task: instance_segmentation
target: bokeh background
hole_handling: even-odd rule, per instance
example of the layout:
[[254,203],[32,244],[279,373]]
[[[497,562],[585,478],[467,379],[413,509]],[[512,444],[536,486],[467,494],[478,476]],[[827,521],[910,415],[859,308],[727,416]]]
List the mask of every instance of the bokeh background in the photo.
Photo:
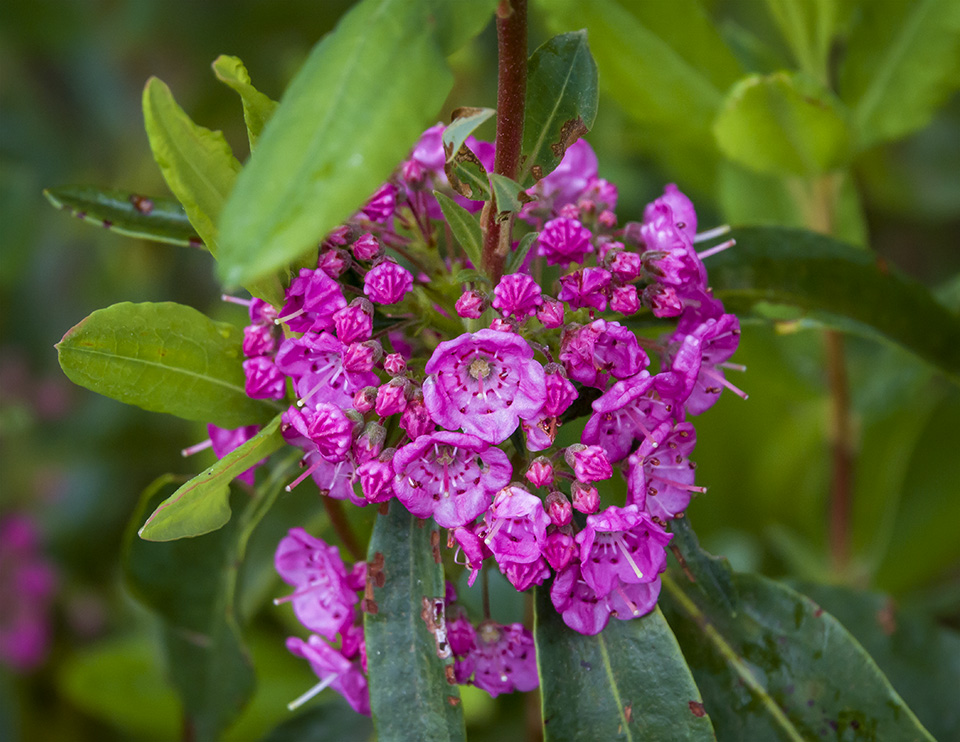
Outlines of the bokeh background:
[[[25,663],[0,665],[0,739],[167,739],[179,736],[177,699],[166,681],[153,618],[126,592],[119,569],[122,538],[143,489],[162,472],[190,475],[209,463],[209,453],[185,461],[178,451],[206,437],[201,426],[131,408],[72,386],[60,372],[53,346],[70,327],[98,308],[122,301],[176,301],[242,324],[243,312],[221,302],[209,257],[202,251],[141,242],[87,225],[53,209],[41,194],[44,187],[85,183],[157,195],[168,194],[144,135],[139,95],[149,75],[164,79],[195,122],[223,131],[241,161],[248,152],[239,102],[213,75],[209,65],[221,52],[242,57],[258,88],[277,100],[314,42],[332,27],[349,3],[157,0],[7,1],[0,4],[0,518],[23,517],[36,532],[39,557],[55,574],[48,612],[36,619],[50,628],[41,654]],[[737,383],[752,395],[747,403],[728,395],[697,423],[699,478],[710,490],[690,507],[689,516],[707,549],[728,556],[736,568],[804,581],[839,583],[889,594],[901,606],[933,616],[943,625],[960,626],[960,449],[958,389],[905,352],[862,337],[847,341],[858,455],[853,526],[854,559],[839,573],[828,558],[829,410],[820,331],[779,318],[775,306],[766,315],[746,318],[738,360],[750,369]],[[938,291],[955,312],[960,302],[960,99],[955,94],[927,127],[903,140],[873,149],[859,158],[852,178],[859,193],[859,217],[847,235]],[[731,219],[796,224],[796,214],[751,201],[753,184],[711,161],[664,151],[664,144],[605,94],[590,141],[599,154],[601,174],[620,186],[620,220],[640,218],[643,206],[673,180],[695,197],[704,227]],[[252,644],[262,688],[230,739],[258,739],[285,715],[284,704],[312,683],[310,673],[283,653],[284,619],[251,598]],[[452,60],[459,80],[442,114],[460,105],[495,105],[495,37],[490,28]],[[765,43],[772,68],[791,54],[754,0],[704,2],[719,28],[732,38],[745,28]],[[466,697],[472,740],[524,726],[522,698],[494,705],[479,695]],[[11,563],[0,560],[0,626],[13,613],[16,597],[2,580]],[[547,29],[535,5],[531,10],[531,50],[557,29]],[[271,545],[265,540],[259,557],[269,563]],[[268,582],[256,595],[280,592]]]

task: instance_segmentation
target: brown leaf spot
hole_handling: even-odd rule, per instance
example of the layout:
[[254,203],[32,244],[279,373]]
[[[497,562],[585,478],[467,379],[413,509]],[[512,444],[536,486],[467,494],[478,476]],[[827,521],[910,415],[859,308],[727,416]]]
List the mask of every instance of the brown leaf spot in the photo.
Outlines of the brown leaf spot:
[[137,194],[132,194],[129,199],[135,208],[142,214],[148,215],[152,212],[154,205],[151,199]]
[[877,612],[876,617],[878,625],[885,635],[890,636],[896,631],[897,625],[895,612],[896,608],[894,601],[889,597],[883,607]]
[[688,705],[693,715],[699,718],[705,716],[706,712],[704,707],[702,703],[697,701],[689,701]]
[[581,117],[564,122],[560,132],[560,137],[557,142],[551,143],[550,148],[556,158],[562,158],[568,148],[582,136],[588,133],[589,129],[585,124]]
[[624,717],[628,724],[632,722],[632,704],[627,704],[624,708]]
[[446,679],[449,685],[456,685],[456,680],[454,672],[454,668],[452,664],[447,664],[444,669]]
[[454,696],[447,696],[447,700],[450,706],[455,707],[460,706],[461,700]]
[[461,118],[476,115],[484,112],[485,108],[477,107],[463,106],[455,109],[451,112],[450,122],[452,123]]

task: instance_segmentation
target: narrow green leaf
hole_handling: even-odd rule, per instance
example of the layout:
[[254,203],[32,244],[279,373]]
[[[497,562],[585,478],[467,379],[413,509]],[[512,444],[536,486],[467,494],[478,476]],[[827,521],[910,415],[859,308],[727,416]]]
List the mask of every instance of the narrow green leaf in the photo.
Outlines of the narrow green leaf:
[[552,605],[547,589],[537,588],[535,633],[545,739],[549,742],[592,742],[596,740],[642,740],[651,739],[705,741],[715,740],[710,720],[704,713],[702,700],[674,636],[659,609],[641,618],[626,621],[612,620],[602,632],[594,636],[584,636],[567,627]]
[[807,0],[766,0],[767,7],[788,44],[800,68],[807,74],[825,80],[830,50],[837,21],[837,10],[835,0],[818,0],[814,2]]
[[493,173],[490,177],[497,206],[497,219],[501,221],[507,219],[510,214],[519,212],[524,202],[529,202],[531,199],[524,192],[523,186],[504,175]]
[[840,103],[808,78],[781,72],[766,76],[752,75],[742,80],[730,91],[714,124],[713,131],[719,148],[728,158],[759,172],[775,174],[817,175],[842,166],[850,156],[849,136]]
[[838,88],[843,99],[852,108],[860,149],[866,148],[882,141],[899,138],[925,125],[936,111],[960,85],[960,5],[954,0],[917,0],[913,2],[861,2],[846,47],[846,54],[840,69]]
[[464,144],[467,138],[477,128],[496,113],[496,109],[486,108],[461,108],[455,110],[452,115],[452,121],[444,130],[442,137],[443,146],[448,160],[454,156]]
[[734,616],[710,601],[686,581],[664,575],[660,604],[683,650],[720,739],[756,740],[779,739],[800,742],[822,738],[904,740],[913,742],[933,740],[867,654],[837,620],[802,595],[773,581],[752,574],[735,574],[733,580],[741,598],[741,610]]
[[596,115],[599,95],[597,69],[587,41],[586,30],[557,35],[539,47],[529,59],[522,152],[525,158],[518,180],[528,185],[553,171],[562,159],[567,148],[592,128]]
[[216,222],[241,168],[221,132],[209,130],[194,123],[176,102],[168,86],[157,78],[153,77],[148,80],[143,93],[143,110],[146,128],[152,152],[168,186],[183,206],[190,221],[213,255],[217,256],[219,243]]
[[863,592],[840,586],[801,584],[798,589],[834,616],[857,640],[871,656],[903,699],[935,738],[939,740],[957,739],[960,734],[960,705],[955,703],[956,690],[960,685],[960,633],[938,625],[929,617],[908,608],[900,608],[890,596],[871,592]]
[[454,277],[454,284],[465,284],[469,282],[482,282],[489,285],[490,281],[489,279],[477,270],[467,269],[459,270]]
[[477,268],[481,267],[483,237],[481,228],[473,215],[449,197],[435,190],[434,195],[437,199],[444,217],[454,236],[462,247],[470,261]]
[[513,273],[517,271],[523,263],[536,240],[539,234],[538,232],[530,232],[523,236],[520,241],[516,250],[511,253],[508,257],[505,273]]
[[50,203],[58,209],[69,211],[72,215],[87,222],[124,235],[152,241],[191,247],[205,247],[190,223],[182,206],[174,200],[145,196],[114,189],[103,189],[92,186],[66,186],[57,188],[45,189],[43,193]]
[[255,149],[261,132],[278,104],[252,86],[249,74],[243,63],[238,57],[221,55],[214,62],[212,66],[217,78],[238,93],[241,98],[251,152]]
[[428,3],[405,0],[363,0],[342,18],[333,32],[318,43],[290,85],[236,185],[222,216],[222,247],[219,270],[226,283],[232,285],[260,278],[292,261],[315,245],[326,233],[349,217],[391,172],[441,106],[452,84],[452,76],[443,58],[428,17]]
[[241,642],[235,615],[234,599],[237,573],[243,555],[240,543],[246,519],[235,519],[223,529],[195,538],[163,543],[150,542],[137,538],[136,529],[147,513],[157,508],[166,484],[161,478],[145,492],[124,536],[123,563],[125,581],[132,594],[161,618],[169,672],[180,696],[186,719],[197,742],[213,742],[222,738],[222,732],[238,715],[253,692],[255,680],[251,663]]
[[737,246],[706,260],[711,284],[730,311],[745,312],[762,302],[794,306],[828,322],[840,317],[846,329],[853,329],[897,343],[935,366],[956,382],[960,382],[960,319],[940,304],[925,287],[866,252],[812,232],[772,227],[753,227],[733,230]]
[[169,302],[134,304],[127,302],[96,311],[69,331],[57,345],[60,364],[65,373],[74,383],[113,399],[152,411],[169,413],[186,419],[213,423],[226,429],[267,421],[278,409],[275,405],[247,397],[242,366],[242,332],[231,324],[214,322],[193,308]]
[[229,485],[235,478],[283,446],[284,440],[280,432],[280,416],[278,415],[253,437],[182,486],[172,495],[161,503],[149,517],[138,533],[141,538],[150,541],[165,541],[198,536],[218,529],[229,521],[231,514],[229,499],[230,492]]
[[398,501],[391,501],[388,515],[378,517],[370,544],[368,558],[373,563],[379,553],[383,558],[383,587],[373,590],[378,612],[363,614],[372,712],[378,739],[383,742],[415,738],[434,741],[466,739],[458,687],[447,680],[446,671],[452,673],[451,658],[441,658],[436,635],[430,632],[421,612],[434,619],[434,601],[442,603],[445,592],[442,566],[433,557],[431,534],[438,533],[432,522],[419,520],[407,512]]

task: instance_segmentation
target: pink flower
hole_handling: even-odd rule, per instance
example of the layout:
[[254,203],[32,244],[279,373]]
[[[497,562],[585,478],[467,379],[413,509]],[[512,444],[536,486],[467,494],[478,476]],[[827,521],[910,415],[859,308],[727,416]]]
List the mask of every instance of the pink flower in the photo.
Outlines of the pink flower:
[[686,422],[673,425],[666,421],[654,431],[651,439],[644,441],[628,460],[627,483],[628,487],[627,504],[635,504],[653,517],[665,522],[676,517],[686,509],[694,492],[704,492],[705,488],[695,486],[695,465],[688,459],[697,441],[693,426]]
[[612,292],[610,303],[610,310],[626,315],[630,315],[636,313],[640,308],[640,300],[638,295],[636,286],[632,285],[618,286]]
[[678,189],[676,185],[671,183],[665,187],[664,194],[646,207],[644,215],[644,221],[651,221],[655,216],[656,205],[665,204],[670,208],[675,227],[683,233],[692,242],[697,232],[697,216],[693,205],[689,198]]
[[449,528],[466,525],[487,509],[494,494],[508,483],[513,470],[505,453],[491,446],[476,436],[458,433],[439,432],[429,435],[422,435],[413,442],[399,449],[394,458],[395,481],[394,486],[398,499],[414,515],[421,518],[433,517],[439,526]]
[[413,275],[407,270],[388,258],[384,258],[370,269],[364,277],[364,293],[375,303],[383,305],[389,305],[399,302],[413,287]]
[[573,272],[560,278],[561,288],[557,299],[567,302],[572,308],[591,308],[603,312],[607,306],[607,296],[611,280],[611,274],[603,268],[588,267]]
[[493,308],[500,310],[505,317],[512,315],[516,316],[521,321],[537,313],[537,308],[543,304],[540,287],[530,275],[515,273],[503,276],[494,290],[495,298],[492,303]]
[[[359,713],[369,716],[371,712],[370,707],[368,683],[358,663],[350,661],[341,653],[331,647],[319,636],[311,635],[306,642],[296,637],[289,637],[286,642],[287,649],[295,655],[308,660],[312,669],[321,682],[302,697],[301,703],[327,687],[331,687],[344,697],[351,707]],[[296,700],[290,705],[299,704]]]
[[354,256],[357,260],[368,262],[373,260],[383,254],[383,250],[378,240],[373,234],[368,232],[364,234],[353,243],[352,248]]
[[338,283],[320,270],[301,269],[298,276],[292,281],[286,292],[286,302],[277,321],[285,324],[295,332],[319,332],[333,328],[333,315],[347,304],[346,300]]
[[393,215],[396,204],[396,188],[390,183],[385,183],[377,190],[361,210],[360,214],[365,218],[373,222],[382,223],[386,223]]
[[553,482],[554,474],[553,467],[549,459],[543,456],[539,456],[533,460],[525,473],[525,478],[536,487],[540,487],[547,486]]
[[556,576],[550,590],[551,601],[567,626],[582,634],[589,635],[598,634],[608,623],[611,612],[605,597],[600,595],[582,578],[580,564],[572,561],[567,567]]
[[649,359],[640,347],[633,332],[616,322],[608,322],[604,320],[596,320],[582,327],[574,326],[563,334],[559,357],[571,379],[586,385],[604,389],[611,375],[619,380],[633,376],[649,365]]
[[548,297],[544,297],[544,303],[537,309],[536,314],[537,318],[546,328],[551,329],[561,327],[564,323],[564,306],[562,302]]
[[361,464],[356,471],[364,496],[369,502],[378,503],[387,501],[396,494],[393,487],[394,475],[393,467],[391,463],[378,459],[374,459]]
[[254,324],[245,327],[242,348],[244,356],[248,358],[273,354],[276,350],[278,344],[273,325],[260,325]]
[[565,454],[565,460],[573,469],[577,478],[581,482],[588,483],[611,478],[613,474],[612,466],[604,450],[598,446],[586,446],[582,444],[574,444],[567,448]]
[[686,404],[687,411],[694,416],[700,414],[716,404],[724,386],[745,399],[746,394],[726,380],[722,367],[738,347],[740,335],[739,321],[735,315],[724,314],[718,318],[710,318],[698,323],[681,319],[676,332],[671,336],[665,360],[670,361],[680,350],[688,337],[693,337],[700,341],[702,361],[695,383]]
[[538,687],[539,681],[536,664],[535,648],[531,632],[521,624],[500,625],[489,620],[481,624],[476,634],[476,648],[472,654],[474,662],[474,673],[473,684],[489,693],[492,697],[516,691],[528,691]]
[[367,386],[378,386],[380,382],[376,374],[369,370],[354,370],[344,365],[345,346],[331,334],[324,332],[317,334],[307,334],[300,338],[287,338],[281,345],[276,358],[277,367],[288,376],[293,378],[296,392],[304,403],[327,402],[346,408],[352,404],[353,394]]
[[551,523],[556,526],[566,526],[571,522],[572,516],[572,507],[570,502],[562,492],[556,490],[550,492],[546,498],[547,506],[547,513]]
[[358,341],[368,340],[372,334],[372,322],[374,310],[370,301],[363,298],[356,298],[349,305],[339,310],[333,314],[333,322],[337,338],[341,343],[348,344]]
[[534,562],[540,557],[549,519],[544,511],[541,500],[518,485],[511,485],[499,491],[485,517],[487,531],[484,541],[501,567],[507,562]]
[[485,309],[487,301],[483,294],[473,290],[467,290],[460,296],[455,305],[455,309],[459,317],[475,319],[480,317]]
[[566,568],[575,558],[577,550],[573,537],[561,530],[553,530],[547,535],[543,550],[543,557],[555,571],[559,572]]
[[283,373],[276,365],[273,359],[267,356],[260,356],[243,361],[242,365],[245,377],[245,391],[248,396],[254,399],[282,399],[286,393],[286,379]]
[[534,352],[524,339],[514,334],[485,329],[472,334],[466,333],[451,341],[440,342],[425,367],[428,376],[423,385],[424,402],[432,418],[445,428],[452,430],[459,428],[490,443],[497,444],[507,439],[519,425],[519,419],[533,417],[541,409],[546,393],[543,367],[533,359]]
[[291,426],[302,436],[312,441],[317,452],[326,460],[334,463],[345,460],[351,447],[355,423],[337,406],[329,403],[320,403],[312,407],[308,406],[301,408],[294,405],[284,412],[281,419],[284,424]]
[[593,234],[576,219],[561,217],[547,222],[537,238],[539,249],[539,255],[544,256],[549,265],[576,263],[581,265],[587,255],[594,250],[590,240]]

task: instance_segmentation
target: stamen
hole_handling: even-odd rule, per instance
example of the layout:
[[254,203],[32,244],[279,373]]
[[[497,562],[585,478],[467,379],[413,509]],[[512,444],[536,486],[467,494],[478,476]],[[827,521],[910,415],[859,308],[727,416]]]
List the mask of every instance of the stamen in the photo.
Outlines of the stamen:
[[300,310],[296,311],[284,316],[274,319],[274,324],[278,325],[289,320],[297,317],[305,313],[306,309],[301,308]]
[[693,241],[695,244],[706,241],[721,236],[730,232],[731,228],[729,225],[722,225],[712,229],[696,234]]
[[285,487],[285,491],[290,492],[299,484],[325,463],[323,459],[310,466],[299,476],[292,482]]
[[713,247],[698,253],[698,257],[703,260],[727,249],[734,246],[737,242],[733,239],[726,241]]
[[687,485],[677,481],[664,478],[655,474],[650,477],[650,478],[671,486],[690,492],[703,493],[707,492],[707,488],[702,486]]
[[288,703],[287,707],[291,711],[295,710],[308,701],[317,695],[333,683],[339,676],[339,674],[333,674],[318,683],[306,692],[292,702]]
[[728,362],[717,363],[716,366],[731,370],[742,372],[747,372],[747,366],[740,364]]
[[621,537],[616,539],[615,543],[622,553],[639,579],[643,579],[643,574],[630,553]]
[[247,307],[249,308],[252,303],[253,299],[243,299],[239,297],[236,297],[225,294],[221,294],[221,300],[228,303],[231,303]]
[[640,613],[639,609],[636,603],[635,603],[629,599],[623,590],[622,584],[618,583],[616,590],[620,596],[624,601],[630,609],[634,616],[638,616]]
[[503,525],[507,519],[503,518],[497,518],[494,523],[487,535],[486,535],[483,540],[488,546],[492,540]]
[[212,439],[208,439],[190,447],[186,448],[181,451],[181,455],[184,457],[188,457],[193,455],[212,446]]
[[735,394],[745,400],[748,399],[749,395],[725,379],[722,374],[707,368],[703,368],[701,373],[719,382]]

